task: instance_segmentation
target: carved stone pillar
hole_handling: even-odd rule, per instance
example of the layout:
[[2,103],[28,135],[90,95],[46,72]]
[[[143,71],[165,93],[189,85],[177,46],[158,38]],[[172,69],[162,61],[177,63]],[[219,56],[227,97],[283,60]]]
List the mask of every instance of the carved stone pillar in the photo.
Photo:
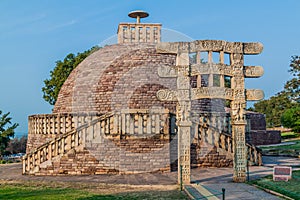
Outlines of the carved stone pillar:
[[190,80],[189,76],[190,72],[189,61],[189,57],[188,53],[180,53],[180,51],[177,55],[177,65],[178,69],[177,86],[177,99],[178,101],[177,106],[177,110],[176,115],[177,113],[178,139],[178,167],[183,170],[178,170],[178,182],[181,183],[181,177],[183,184],[190,184],[190,140],[191,128],[192,124],[190,120],[191,103],[190,84]]
[[246,182],[246,155],[245,132],[246,122],[245,115],[246,99],[245,95],[244,80],[243,54],[231,54],[231,61],[233,68],[232,84],[233,92],[233,99],[231,103],[231,121],[232,127],[233,149],[234,156],[233,163],[234,170],[233,179],[234,182]]

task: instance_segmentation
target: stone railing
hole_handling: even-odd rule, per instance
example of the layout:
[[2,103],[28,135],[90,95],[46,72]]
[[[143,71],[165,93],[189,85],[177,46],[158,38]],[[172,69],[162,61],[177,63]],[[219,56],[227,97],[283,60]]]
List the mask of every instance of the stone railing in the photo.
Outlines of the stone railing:
[[39,147],[34,151],[28,154],[23,157],[23,174],[33,174],[39,171],[40,165],[45,162],[48,161],[57,156],[61,156],[70,150],[80,146],[80,145],[85,144],[86,137],[86,133],[91,130],[98,130],[99,134],[106,133],[110,132],[109,128],[111,127],[109,125],[113,114],[109,113],[111,114],[106,114],[91,120],[87,123],[81,125],[77,128],[65,133],[49,142],[46,143]]
[[[262,165],[262,155],[261,150],[253,145],[246,143],[247,151],[247,158],[249,162],[250,160],[250,165],[258,165],[258,166]],[[224,133],[220,133],[220,140],[219,147],[229,152],[233,153],[232,146],[232,136],[228,134]]]
[[228,152],[233,153],[232,143],[232,139],[231,135],[224,133],[220,133],[219,140],[219,145],[217,147],[221,148],[227,151]]
[[96,117],[100,116],[99,115],[91,113],[85,114],[87,113],[64,113],[60,114],[49,114],[35,115],[29,116],[28,121],[28,129],[29,133],[27,134],[63,134],[69,132],[74,129],[82,125]]
[[[162,139],[168,139],[172,133],[175,133],[176,126],[175,125],[174,115],[170,115],[169,110],[137,110],[130,109],[115,113],[109,113],[101,116],[91,115],[87,115],[81,116],[77,115],[69,116],[66,115],[64,119],[68,117],[69,122],[63,121],[60,122],[67,124],[74,124],[74,126],[69,130],[50,141],[40,146],[30,153],[26,154],[23,158],[23,174],[34,174],[39,171],[41,164],[51,160],[55,157],[63,155],[70,150],[81,146],[83,148],[87,141],[91,142],[94,139],[100,136],[110,137],[122,139],[139,138],[146,138],[154,136],[158,136]],[[200,138],[202,140],[232,153],[232,136],[221,131],[224,127],[222,125],[222,118],[220,118],[210,119],[209,123],[204,123],[206,119],[200,119],[201,124],[198,121],[198,129],[196,131]],[[248,158],[253,164],[261,165],[261,154],[258,148],[247,144]],[[52,124],[54,120],[44,119],[43,123],[47,122]],[[35,130],[35,134],[41,134],[44,132],[37,132],[43,129],[37,128]],[[35,122],[41,120],[40,116],[31,119]],[[56,131],[50,132],[48,134],[55,133]],[[44,130],[51,130],[46,127]]]
[[[233,153],[232,135],[231,137],[231,135],[227,133],[228,129],[228,125],[226,122],[226,118],[224,117],[219,116],[209,117],[205,116],[207,117],[200,117],[200,121],[196,122],[194,122],[197,127],[196,133],[198,132],[200,139],[204,141],[202,142],[208,143],[217,147],[225,150],[228,152]],[[247,151],[247,157],[250,162],[251,165],[262,165],[262,155],[261,150],[253,145],[246,143]]]
[[118,43],[159,43],[161,40],[161,24],[154,24],[134,23],[120,23],[118,29]]
[[115,113],[113,120],[111,124],[113,127],[113,131],[109,134],[120,136],[121,138],[138,137],[142,137],[154,135],[159,135],[164,138],[169,136],[169,109],[157,109],[153,110],[143,109],[127,109],[120,112]]
[[[162,129],[167,135],[169,130],[165,127],[167,127],[169,113],[169,109],[154,109],[150,110],[146,109],[125,109],[120,112],[116,112],[113,118],[109,120],[111,122],[107,126],[111,127],[111,131],[106,133],[107,134],[135,135],[150,134],[158,134],[162,132]],[[96,118],[101,115],[94,114],[76,113],[69,113],[65,114],[53,114],[33,115],[29,117],[28,122],[28,126],[29,134],[63,134],[71,131],[92,120]]]
[[[73,121],[74,125],[72,129],[48,142],[40,146],[30,153],[26,154],[23,158],[23,174],[34,174],[39,171],[41,164],[52,159],[57,156],[61,156],[70,150],[80,146],[84,147],[86,141],[90,142],[94,139],[101,135],[107,138],[111,137],[128,138],[135,138],[151,136],[158,136],[165,139],[169,138],[169,110],[136,110],[130,109],[117,113],[109,113],[101,116],[89,115],[80,116],[78,115],[69,116],[69,124]],[[39,118],[35,116],[32,120],[39,121]],[[44,119],[43,123],[50,121]],[[57,132],[45,132],[50,134]],[[43,130],[51,130],[46,128]],[[47,119],[53,119],[52,117]],[[34,130],[40,130],[39,128]]]
[[247,158],[250,163],[248,164],[251,165],[256,165],[261,166],[263,164],[262,161],[262,150],[255,146],[250,144],[246,143],[247,151],[248,158],[247,156]]

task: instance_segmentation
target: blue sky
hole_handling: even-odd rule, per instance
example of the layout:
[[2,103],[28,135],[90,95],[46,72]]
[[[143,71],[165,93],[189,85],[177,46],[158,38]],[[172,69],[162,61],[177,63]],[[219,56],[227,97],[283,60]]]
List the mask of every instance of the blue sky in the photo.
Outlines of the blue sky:
[[17,132],[27,132],[27,117],[32,114],[51,113],[52,106],[45,102],[42,97],[43,80],[49,77],[49,72],[55,67],[55,61],[63,59],[67,54],[81,52],[101,43],[106,39],[116,34],[118,22],[134,22],[127,15],[129,11],[140,9],[145,10],[151,14],[144,22],[151,22],[162,23],[164,28],[175,30],[185,34],[194,39],[217,39],[230,41],[255,42],[261,42],[264,46],[263,54],[245,57],[245,65],[262,65],[265,70],[265,75],[258,79],[247,80],[246,88],[259,88],[264,90],[267,98],[282,90],[284,83],[289,79],[288,68],[291,55],[300,55],[300,29],[299,25],[300,13],[300,1],[296,0],[274,1],[259,0],[245,1],[236,0],[220,1],[212,0],[208,1],[200,0],[179,1],[175,0],[58,0],[0,0],[0,109],[4,112],[10,112],[14,122],[20,123]]

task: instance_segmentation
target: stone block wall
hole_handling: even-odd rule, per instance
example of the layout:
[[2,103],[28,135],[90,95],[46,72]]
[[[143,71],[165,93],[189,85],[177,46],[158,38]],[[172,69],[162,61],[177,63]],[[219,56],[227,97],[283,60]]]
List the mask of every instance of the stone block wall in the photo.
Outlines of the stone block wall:
[[247,142],[248,142],[256,146],[259,145],[263,145],[276,144],[281,143],[281,132],[279,131],[264,131],[254,130],[249,133],[247,133],[246,137],[249,138]]
[[248,118],[250,122],[250,129],[253,130],[266,130],[266,122],[264,114],[259,113],[255,112],[251,112],[247,111],[246,116],[247,120]]
[[132,108],[149,109],[155,107],[167,109],[171,111],[175,111],[176,102],[161,102],[156,97],[156,92],[160,89],[168,88],[169,89],[175,89],[177,81],[173,78],[167,79],[160,78],[157,73],[159,66],[171,66],[175,65],[176,56],[171,54],[156,54],[155,45],[147,44],[118,44],[105,47],[92,54],[81,63],[70,75],[62,87],[53,111],[55,113],[82,112],[87,112],[106,113],[111,111]]
[[38,147],[46,143],[51,141],[60,135],[48,134],[28,134],[27,142],[26,151],[27,154],[33,151]]
[[51,162],[47,162],[41,165],[40,171],[35,175],[55,175],[66,174],[73,175],[96,174],[126,174],[163,171],[170,171],[170,161],[169,142],[168,140],[154,139],[133,139],[127,140],[113,139],[109,139],[109,141],[105,140],[105,143],[90,143],[87,147],[69,151],[62,157],[53,159]]
[[93,174],[114,173],[118,173],[118,171],[117,171],[112,168],[107,168],[100,163],[99,162],[94,156],[90,155],[89,151],[85,149],[79,149],[75,150],[72,150],[68,152],[63,156],[62,157],[53,159],[51,162],[43,163],[40,167],[40,171],[34,174],[37,175],[84,175]]
[[250,123],[249,127],[249,131],[246,134],[246,142],[255,145],[263,145],[276,144],[281,143],[281,132],[279,131],[272,131],[266,130],[266,124],[265,115],[260,113],[254,112],[250,112],[248,111],[246,115],[247,118]]
[[[165,89],[176,90],[176,78],[163,78],[158,76],[158,68],[162,66],[174,66],[176,61],[176,55],[172,54],[159,54],[156,52],[155,45],[147,44],[118,44],[105,47],[92,54],[73,70],[61,89],[52,113],[88,112],[103,113],[114,111],[118,111],[122,109],[146,109],[157,108],[168,109],[175,114],[176,102],[166,102],[158,100],[156,96],[156,92],[161,89]],[[201,99],[192,101],[192,109],[196,111],[217,112],[224,112],[225,101],[221,99]]]
[[120,160],[120,164],[119,168],[121,173],[128,173],[149,172],[166,171],[170,171],[170,159],[169,144],[169,140],[153,139],[137,139],[131,140],[121,140],[120,145],[120,152],[119,156]]
[[233,165],[233,161],[232,156],[228,156],[228,153],[225,153],[221,151],[216,146],[210,145],[199,145],[198,143],[195,143],[191,144],[191,166],[194,167],[232,167]]

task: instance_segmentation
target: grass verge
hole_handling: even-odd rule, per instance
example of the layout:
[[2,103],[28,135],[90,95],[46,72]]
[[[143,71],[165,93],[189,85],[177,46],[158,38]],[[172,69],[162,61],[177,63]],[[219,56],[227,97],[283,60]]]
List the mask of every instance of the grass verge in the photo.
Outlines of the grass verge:
[[260,187],[268,189],[279,193],[294,199],[300,199],[300,192],[299,188],[300,184],[300,171],[293,171],[292,179],[287,182],[282,181],[276,182],[273,181],[272,176],[272,175],[256,180],[251,181],[248,183],[252,184],[260,186]]
[[282,132],[281,135],[282,140],[283,139],[287,139],[296,138],[300,137],[300,133],[288,132]]
[[299,157],[300,155],[300,140],[294,140],[290,142],[293,142],[294,144],[283,145],[277,146],[269,146],[261,147],[259,148],[263,150],[262,151],[263,155],[280,156],[284,156]]
[[268,150],[276,149],[277,150],[300,150],[300,140],[295,140],[290,142],[296,143],[294,144],[282,145],[278,146],[274,146],[260,147],[261,149],[265,150],[269,149]]
[[58,183],[53,182],[48,184],[43,182],[39,183],[35,182],[6,182],[0,184],[0,199],[29,200],[41,199],[42,200],[69,200],[74,199],[81,200],[85,199],[89,200],[100,199],[108,200],[113,199],[123,199],[127,200],[136,199],[188,199],[185,193],[178,190],[136,190],[133,188],[127,188],[127,191],[124,191],[124,188],[118,188],[118,186],[111,187],[110,184],[106,186],[102,185],[98,189],[96,185],[91,186],[68,183],[64,184]]

